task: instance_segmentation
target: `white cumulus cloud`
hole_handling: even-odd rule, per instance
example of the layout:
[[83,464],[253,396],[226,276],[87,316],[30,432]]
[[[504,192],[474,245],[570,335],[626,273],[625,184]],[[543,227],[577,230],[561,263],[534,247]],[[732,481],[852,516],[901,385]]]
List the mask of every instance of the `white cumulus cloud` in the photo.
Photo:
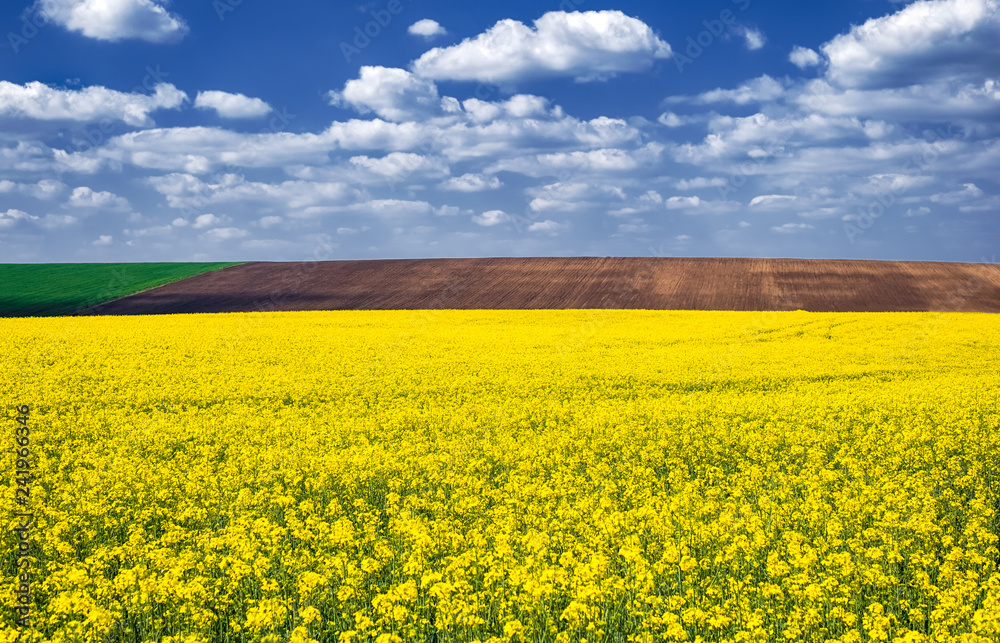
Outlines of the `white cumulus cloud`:
[[422,19],[413,24],[408,28],[408,32],[413,35],[418,35],[429,39],[447,33],[445,29],[437,21],[430,19]]
[[763,32],[755,28],[745,28],[741,30],[745,41],[745,45],[748,50],[755,51],[763,48],[767,40]]
[[560,223],[550,220],[546,220],[532,223],[528,226],[528,232],[548,232],[554,234],[569,229],[569,224],[565,223]]
[[264,116],[271,111],[270,105],[261,99],[248,97],[239,93],[230,93],[212,90],[199,92],[195,99],[194,106],[200,109],[213,109],[223,118],[252,118]]
[[60,181],[51,179],[44,179],[34,183],[19,183],[6,180],[0,180],[0,193],[18,193],[38,199],[42,200],[51,199],[57,196],[66,190],[68,186]]
[[671,210],[680,209],[694,208],[698,207],[702,204],[702,200],[697,196],[692,196],[688,197],[682,196],[674,196],[669,198],[665,202],[666,208]]
[[583,81],[607,78],[621,72],[637,72],[649,69],[655,60],[669,58],[672,54],[670,45],[658,37],[648,25],[617,10],[574,12],[553,11],[545,14],[530,27],[519,21],[510,19],[501,20],[485,32],[451,47],[431,49],[415,61],[412,67],[419,76],[441,80],[474,80],[498,83],[541,77],[568,76]]
[[426,156],[413,153],[393,152],[381,158],[373,158],[366,156],[358,156],[350,158],[349,162],[357,168],[362,168],[368,172],[384,179],[400,179],[418,173],[425,176],[446,176],[448,172],[448,164],[443,158],[435,156]]
[[841,87],[853,88],[898,87],[945,78],[952,80],[963,78],[981,80],[994,75],[1000,66],[1000,11],[1000,0],[921,0],[908,5],[897,13],[869,20],[821,47],[829,60],[828,78]]
[[0,81],[0,116],[4,116],[42,120],[69,120],[90,122],[106,118],[138,127],[150,126],[154,124],[148,113],[160,109],[173,109],[178,107],[187,99],[187,95],[170,84],[163,83],[156,85],[152,95],[120,92],[100,86],[93,86],[78,90],[57,89],[36,81],[20,85],[6,81]]
[[499,188],[504,184],[495,176],[488,177],[481,174],[467,173],[459,177],[453,177],[446,180],[439,184],[439,188],[445,190],[472,193],[487,190],[494,190]]
[[180,17],[167,11],[160,3],[149,0],[39,0],[37,6],[45,17],[67,29],[97,40],[114,41],[125,39],[139,39],[155,43],[166,43],[179,41],[188,31],[188,27]]
[[765,102],[775,100],[784,94],[785,88],[782,82],[765,74],[757,78],[749,80],[735,89],[730,90],[718,88],[693,97],[679,96],[667,98],[670,103],[690,102],[700,104],[723,102],[731,102],[741,105],[757,102]]
[[472,217],[472,221],[478,225],[488,227],[498,225],[506,222],[510,220],[510,216],[501,210],[493,210],[484,212],[480,215],[476,215]]
[[196,217],[194,223],[192,224],[192,228],[197,229],[201,229],[219,225],[225,222],[221,219],[212,213],[206,213]]
[[5,212],[0,212],[0,229],[9,228],[14,226],[20,221],[37,221],[38,217],[29,214],[23,211],[15,209],[9,209]]
[[771,226],[773,231],[783,234],[792,234],[815,228],[812,225],[803,223],[788,223],[778,226]]
[[343,203],[350,192],[344,183],[300,181],[287,181],[277,184],[247,181],[241,176],[229,174],[218,177],[216,183],[206,183],[194,175],[175,173],[164,176],[152,177],[146,180],[156,191],[166,197],[169,206],[175,208],[201,208],[211,204],[237,204],[244,207],[254,204],[261,206],[278,206],[292,210],[306,209],[315,206],[323,206]]
[[766,207],[789,202],[794,201],[798,198],[792,195],[771,194],[769,195],[762,195],[754,197],[749,204],[750,207]]
[[342,92],[329,92],[328,96],[332,105],[350,107],[363,114],[370,112],[374,112],[381,117],[391,121],[410,121],[438,115],[442,112],[442,103],[434,81],[419,77],[403,69],[368,66],[361,67],[359,78],[348,81]]
[[87,208],[120,211],[127,211],[131,209],[129,202],[124,198],[110,192],[104,191],[95,191],[89,187],[81,186],[73,190],[66,205],[75,208]]
[[199,235],[199,239],[209,242],[221,242],[231,240],[244,238],[249,234],[246,230],[234,227],[226,227],[222,228],[215,228],[207,231]]
[[821,59],[818,53],[811,49],[799,46],[795,46],[789,54],[789,60],[800,69],[805,69],[812,66],[817,66],[821,63]]

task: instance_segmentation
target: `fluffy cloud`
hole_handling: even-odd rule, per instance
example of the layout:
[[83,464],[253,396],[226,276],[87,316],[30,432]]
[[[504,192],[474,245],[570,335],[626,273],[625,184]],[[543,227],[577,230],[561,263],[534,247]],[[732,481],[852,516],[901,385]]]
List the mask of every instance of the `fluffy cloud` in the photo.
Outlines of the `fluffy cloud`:
[[393,152],[381,157],[353,156],[344,163],[317,166],[307,165],[284,166],[285,172],[291,176],[306,181],[331,182],[344,182],[368,186],[387,186],[394,189],[397,184],[405,180],[418,182],[424,179],[438,179],[448,176],[450,172],[447,160],[440,156],[419,154],[406,152]]
[[493,210],[484,212],[480,215],[476,215],[472,217],[472,221],[478,225],[486,227],[492,227],[509,221],[511,220],[511,216],[500,210]]
[[973,183],[966,183],[961,190],[957,190],[945,193],[934,194],[929,197],[932,202],[943,204],[955,204],[978,198],[983,196],[983,191]]
[[745,117],[720,116],[712,119],[709,124],[710,132],[701,144],[684,144],[671,148],[676,161],[709,167],[713,159],[728,160],[751,158],[755,161],[756,171],[763,171],[766,160],[773,157],[793,158],[790,150],[803,147],[813,147],[821,143],[837,143],[841,145],[866,145],[885,136],[889,128],[883,123],[843,117],[835,118],[817,114],[771,117],[761,113]]
[[641,220],[637,220],[635,223],[625,224],[619,224],[617,227],[617,232],[621,235],[625,235],[649,232],[652,228],[648,224],[644,224]]
[[[144,168],[191,174],[205,174],[224,167],[284,167],[301,178],[316,178],[325,171],[330,177],[330,154],[338,150],[375,150],[390,153],[381,161],[362,156],[345,166],[355,181],[371,183],[372,177],[399,176],[418,170],[427,176],[448,176],[447,164],[454,161],[501,158],[513,154],[532,154],[545,149],[585,151],[629,146],[641,140],[641,130],[622,119],[599,117],[585,122],[567,115],[560,107],[539,96],[520,94],[495,102],[471,98],[461,102],[451,97],[439,98],[435,84],[401,69],[366,67],[359,78],[346,84],[343,92],[331,94],[332,101],[364,111],[374,111],[382,117],[333,122],[325,131],[314,133],[271,132],[243,133],[216,127],[184,127],[152,129],[113,136],[98,147],[75,152],[19,144],[18,150],[0,148],[0,168],[43,170],[58,165],[60,171],[87,172],[129,164]],[[578,166],[597,162],[605,152],[589,156],[557,157],[541,160]],[[439,157],[432,167],[409,168],[407,164],[418,157],[392,156],[396,152],[413,154],[418,149],[424,158]],[[650,146],[643,154],[658,154]]]
[[251,98],[239,93],[229,93],[221,91],[201,91],[196,97],[194,104],[195,108],[215,110],[222,118],[252,118],[264,116],[272,110],[269,104],[258,98]]
[[682,196],[674,196],[668,198],[665,202],[665,207],[670,210],[697,208],[702,204],[702,200],[697,196],[686,197]]
[[795,101],[811,111],[837,116],[845,115],[891,119],[898,121],[917,121],[922,120],[951,121],[957,118],[970,118],[976,120],[993,120],[1000,98],[1000,81],[988,79],[979,84],[956,84],[944,81],[905,87],[868,90],[840,89],[823,80],[812,81],[795,97]]
[[[995,72],[1000,66],[1000,52],[995,43],[1000,41],[1000,0],[918,0],[887,16],[870,20],[825,44],[821,49],[826,59],[825,77],[789,89],[787,98],[809,111],[828,115],[879,118],[897,122],[972,120],[993,123],[1000,98],[1000,83]],[[823,63],[815,51],[796,46],[789,59],[802,69]]]
[[0,211],[0,229],[11,228],[21,221],[28,222],[37,221],[39,217],[31,215],[23,211],[15,209],[9,209],[5,212]]
[[763,48],[767,40],[763,32],[755,28],[748,28],[744,27],[741,31],[745,41],[745,45],[748,50],[755,51]]
[[128,201],[124,198],[110,192],[104,191],[95,191],[88,187],[82,186],[74,189],[66,205],[73,208],[85,208],[118,211],[130,211],[131,207]]
[[163,83],[156,85],[153,94],[124,93],[98,86],[94,86],[79,90],[56,89],[39,82],[28,82],[24,86],[0,80],[0,116],[27,118],[42,120],[69,120],[90,122],[106,118],[138,127],[152,126],[153,122],[148,116],[152,110],[177,108],[187,99],[187,95],[172,85]]
[[525,190],[528,196],[535,197],[529,202],[529,207],[533,212],[552,211],[574,211],[592,208],[596,205],[606,203],[610,201],[623,201],[626,196],[621,187],[578,182],[557,182],[552,184]]
[[148,183],[158,192],[167,198],[168,206],[175,208],[197,210],[213,204],[253,204],[299,210],[313,206],[344,203],[351,194],[346,184],[299,181],[287,181],[276,184],[246,181],[242,176],[229,174],[218,177],[215,183],[206,182],[193,175],[175,173],[164,176],[147,179]]
[[532,223],[527,228],[529,232],[548,232],[553,234],[567,230],[571,227],[568,223],[560,223],[550,220],[546,220]]
[[[433,209],[434,215],[437,216],[456,216],[462,213],[462,209],[455,206],[443,205]],[[468,215],[472,213],[471,211],[467,211]]]
[[348,161],[357,168],[361,168],[383,180],[388,179],[393,179],[397,180],[417,174],[427,177],[440,177],[448,174],[449,170],[447,161],[441,157],[433,156],[426,156],[413,153],[394,152],[380,158],[373,158],[366,156],[359,156],[353,157]]
[[802,223],[788,223],[778,226],[773,226],[770,230],[783,234],[792,234],[802,232],[811,229],[815,229],[813,225]]
[[19,183],[6,180],[0,180],[0,193],[17,193],[41,200],[45,200],[54,198],[66,190],[68,186],[61,181],[49,179],[44,179],[34,183]]
[[[608,214],[615,217],[626,217],[635,215],[653,210],[661,209],[664,205],[664,200],[661,194],[654,190],[648,190],[643,194],[632,200],[629,206],[608,211]],[[634,219],[632,223],[642,223],[642,219]]]
[[432,209],[429,203],[422,201],[413,201],[394,199],[377,199],[348,206],[351,211],[372,214],[379,216],[395,216],[430,213]]
[[[187,173],[206,173],[219,166],[262,167],[281,166],[298,163],[326,163],[329,151],[337,147],[338,132],[295,134],[286,132],[246,134],[218,128],[199,127],[148,129],[111,138],[104,146],[88,154],[86,158],[132,164],[141,167],[169,171],[181,171]],[[359,127],[359,134],[370,134],[373,126]],[[406,141],[405,132],[399,132],[399,138]],[[348,129],[353,129],[352,124],[342,124]]]
[[125,39],[140,39],[155,43],[177,42],[188,32],[188,27],[180,17],[170,13],[159,3],[148,0],[39,0],[37,5],[44,16],[69,30],[78,32],[87,37],[99,40],[114,41]]
[[929,185],[934,182],[934,177],[911,174],[888,173],[880,173],[869,176],[867,185],[859,185],[853,189],[860,194],[882,195],[889,193],[900,195],[915,188]]
[[207,231],[199,235],[199,239],[204,241],[217,243],[232,240],[241,239],[246,237],[250,234],[246,230],[234,227],[225,227],[223,228],[215,228]]
[[0,169],[22,172],[42,172],[51,171],[53,164],[53,150],[37,141],[19,140],[15,146],[8,146],[0,143]]
[[657,121],[661,124],[667,127],[674,128],[682,126],[692,121],[688,117],[680,116],[672,112],[665,112],[658,117]]
[[329,214],[352,215],[357,215],[380,218],[389,221],[409,218],[416,216],[430,214],[433,210],[429,203],[422,201],[418,201],[398,199],[371,199],[340,206],[321,207],[307,208],[304,212],[305,216],[315,217]]
[[[756,102],[769,102],[781,97],[785,92],[785,87],[781,82],[767,75],[763,75],[747,82],[732,90],[716,89],[699,95],[693,99],[688,99],[692,102],[701,103],[731,102],[741,105]],[[670,101],[679,101],[684,99],[674,98]]]
[[658,159],[665,146],[658,143],[650,143],[636,150],[626,150],[614,148],[532,155],[503,159],[488,167],[486,171],[493,174],[502,171],[514,172],[537,178],[563,174],[567,172],[584,173],[624,172],[634,170],[644,165],[653,165]]
[[743,206],[739,202],[724,200],[708,200],[695,196],[674,196],[665,199],[664,205],[667,210],[675,211],[689,215],[714,215],[732,213],[741,210]]
[[871,19],[824,45],[822,49],[829,61],[828,78],[838,86],[846,88],[892,88],[942,79],[962,79],[978,81],[994,76],[1000,65],[1000,49],[995,45],[1000,39],[1000,2],[996,0],[921,0],[908,5],[899,12],[881,18]]
[[193,223],[191,223],[191,227],[195,229],[202,229],[220,225],[226,222],[224,220],[211,213],[206,213],[196,217]]
[[695,177],[691,179],[680,179],[674,184],[677,189],[686,191],[709,188],[716,188],[727,184],[728,180],[721,177]]
[[[392,123],[383,119],[335,121],[324,132],[299,134],[287,132],[248,134],[218,128],[196,127],[144,130],[113,137],[99,149],[71,158],[76,164],[127,163],[146,168],[195,174],[206,173],[225,165],[244,167],[283,167],[301,165],[329,166],[330,153],[336,150],[378,150],[386,152],[407,152],[420,149],[426,156],[436,152],[450,161],[500,157],[516,153],[533,153],[542,149],[598,149],[631,144],[641,139],[640,130],[621,119],[600,117],[585,122],[569,116],[537,96],[517,95],[501,103],[465,103],[479,114],[475,118],[459,106],[459,111],[439,119]],[[4,161],[4,150],[0,147],[0,167]],[[491,112],[490,120],[485,120],[485,112]]]
[[493,176],[488,177],[481,174],[468,173],[458,177],[452,177],[438,185],[441,190],[452,191],[467,192],[467,193],[498,189],[503,185],[497,177]]
[[361,113],[375,112],[378,116],[393,121],[412,121],[442,114],[442,103],[434,82],[414,75],[403,69],[381,67],[365,66],[360,69],[360,77],[347,82],[342,92],[330,92],[328,96],[332,105],[350,107]]
[[474,80],[499,83],[549,76],[568,76],[583,81],[607,78],[621,72],[634,72],[648,70],[654,60],[668,58],[672,53],[669,44],[659,39],[648,25],[619,11],[555,12],[545,14],[535,22],[533,28],[513,19],[501,20],[485,32],[451,47],[431,49],[413,63],[412,69],[422,77],[443,80]]
[[821,59],[818,53],[811,49],[797,46],[789,53],[789,61],[799,68],[804,69],[813,66],[817,66],[821,63]]
[[42,226],[51,230],[68,227],[78,223],[79,219],[77,217],[70,215],[65,215],[47,214],[41,221]]
[[885,167],[895,168],[900,171],[917,169],[922,172],[943,174],[956,171],[968,172],[971,165],[969,161],[971,147],[967,142],[956,140],[943,140],[932,143],[918,139],[908,138],[893,142],[874,142],[868,145],[804,145],[796,153],[770,159],[759,166],[758,171],[769,176],[786,176],[789,182],[800,181],[809,175],[812,182],[822,181],[821,176],[832,176],[836,173],[853,177],[863,177],[864,185],[868,184],[867,176],[884,171]]
[[408,28],[408,32],[413,35],[418,35],[429,39],[447,33],[445,29],[437,22],[431,19],[422,19],[413,24]]
[[792,195],[771,194],[769,195],[762,195],[754,197],[749,204],[750,207],[761,208],[769,208],[796,201],[797,197]]
[[122,231],[124,235],[134,238],[125,244],[129,246],[134,245],[135,239],[147,237],[166,237],[174,234],[176,226],[165,225],[159,226],[151,226],[146,228],[134,229],[127,228]]

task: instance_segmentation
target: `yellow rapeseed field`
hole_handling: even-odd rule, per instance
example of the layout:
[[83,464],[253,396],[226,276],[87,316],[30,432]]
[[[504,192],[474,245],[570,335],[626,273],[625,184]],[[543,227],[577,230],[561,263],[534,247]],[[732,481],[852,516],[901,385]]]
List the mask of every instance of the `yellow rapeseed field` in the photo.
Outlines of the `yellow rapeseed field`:
[[610,641],[1000,642],[1000,401],[1000,317],[974,314],[851,314],[598,311],[422,311],[290,313],[0,320],[0,401],[4,406],[2,489],[5,516],[15,515],[15,406],[31,405],[31,625],[20,632],[15,624],[17,537],[9,526],[0,541],[3,566],[0,641],[195,642]]

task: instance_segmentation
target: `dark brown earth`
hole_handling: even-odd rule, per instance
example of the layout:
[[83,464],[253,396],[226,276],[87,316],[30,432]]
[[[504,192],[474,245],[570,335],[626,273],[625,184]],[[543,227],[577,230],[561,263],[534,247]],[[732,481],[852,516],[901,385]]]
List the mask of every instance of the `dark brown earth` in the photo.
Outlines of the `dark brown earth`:
[[253,262],[193,277],[89,309],[85,314],[144,314],[265,311],[276,310],[493,309],[569,309],[598,308],[700,310],[914,311],[1000,312],[1000,265],[922,262],[774,259],[660,258],[573,257],[335,261],[292,263]]

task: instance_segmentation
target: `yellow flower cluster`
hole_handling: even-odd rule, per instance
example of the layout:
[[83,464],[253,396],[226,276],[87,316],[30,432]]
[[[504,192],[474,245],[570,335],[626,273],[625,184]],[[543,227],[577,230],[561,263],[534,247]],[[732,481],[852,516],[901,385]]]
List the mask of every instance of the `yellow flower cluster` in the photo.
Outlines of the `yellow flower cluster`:
[[[1000,641],[1000,317],[983,315],[598,311],[391,311],[0,320],[0,401],[32,406],[33,614],[20,641],[213,643],[227,641],[316,643],[432,641],[537,642],[812,642],[971,643]],[[2,604],[14,606],[16,536],[8,529],[0,540]],[[13,609],[0,611],[0,643],[17,639]],[[13,476],[4,474],[0,488],[8,515],[14,511]],[[3,472],[14,471],[12,430],[2,451]]]

